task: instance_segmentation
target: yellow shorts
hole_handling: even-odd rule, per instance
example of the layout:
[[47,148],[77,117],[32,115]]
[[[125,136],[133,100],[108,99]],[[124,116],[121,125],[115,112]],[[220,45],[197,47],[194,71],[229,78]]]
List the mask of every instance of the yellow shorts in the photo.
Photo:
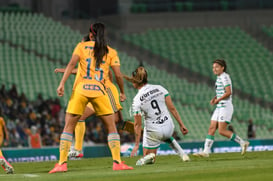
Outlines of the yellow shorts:
[[96,116],[104,115],[113,114],[114,112],[111,105],[109,98],[106,94],[102,96],[96,97],[87,97],[75,91],[73,91],[69,101],[68,106],[66,112],[71,114],[82,115],[84,112],[85,108],[89,102],[92,104],[94,112],[95,111]]
[[119,112],[117,111],[122,110],[122,106],[121,106],[119,98],[119,94],[118,90],[114,84],[110,81],[107,81],[105,84],[107,94],[108,94],[111,104],[113,108],[114,112]]

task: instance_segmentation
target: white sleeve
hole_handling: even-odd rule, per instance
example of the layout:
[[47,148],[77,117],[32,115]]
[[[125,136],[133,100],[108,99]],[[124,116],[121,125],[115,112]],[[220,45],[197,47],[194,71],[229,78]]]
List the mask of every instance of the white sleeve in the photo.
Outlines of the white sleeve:
[[141,106],[139,99],[138,100],[136,96],[133,100],[132,107],[133,116],[134,115],[141,114],[141,109],[140,104]]
[[161,86],[160,85],[160,89],[163,93],[165,97],[169,95],[169,94],[168,90]]
[[226,87],[231,85],[231,80],[229,76],[228,75],[224,75],[222,78],[222,80],[224,87]]

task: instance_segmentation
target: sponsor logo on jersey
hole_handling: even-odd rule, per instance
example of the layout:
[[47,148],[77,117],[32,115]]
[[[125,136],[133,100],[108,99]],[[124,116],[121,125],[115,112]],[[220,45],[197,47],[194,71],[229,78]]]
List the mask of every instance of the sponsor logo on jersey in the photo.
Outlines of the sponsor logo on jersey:
[[140,97],[140,101],[144,101],[145,98],[148,97],[153,94],[159,92],[159,89],[154,89],[150,91],[145,93]]

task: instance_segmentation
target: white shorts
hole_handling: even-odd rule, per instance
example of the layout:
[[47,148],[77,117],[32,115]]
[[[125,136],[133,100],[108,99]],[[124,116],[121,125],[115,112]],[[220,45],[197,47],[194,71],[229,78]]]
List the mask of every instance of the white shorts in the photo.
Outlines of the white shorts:
[[147,130],[146,127],[144,128],[143,139],[143,148],[150,149],[157,149],[160,145],[161,142],[166,140],[170,138],[172,135],[174,131],[174,125],[170,123],[162,127],[158,127],[155,131],[155,129],[151,130]]
[[222,102],[221,107],[218,107],[215,109],[211,118],[211,120],[221,122],[227,122],[225,123],[230,124],[232,118],[233,112],[233,107],[232,103],[223,103]]

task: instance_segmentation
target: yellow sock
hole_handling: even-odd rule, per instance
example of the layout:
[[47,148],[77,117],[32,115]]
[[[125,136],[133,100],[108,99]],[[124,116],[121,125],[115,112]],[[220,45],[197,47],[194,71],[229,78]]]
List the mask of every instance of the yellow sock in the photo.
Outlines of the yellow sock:
[[59,148],[60,154],[59,163],[60,165],[67,161],[68,153],[70,149],[72,142],[73,134],[71,133],[63,132],[61,136],[60,143],[60,150]]
[[120,137],[118,133],[112,133],[108,134],[108,145],[111,151],[113,160],[119,162],[121,162],[120,153]]
[[0,157],[3,157],[2,151],[0,149]]
[[75,144],[74,148],[79,151],[81,151],[82,150],[84,137],[85,132],[86,128],[85,121],[83,120],[79,120],[76,126],[75,131]]

